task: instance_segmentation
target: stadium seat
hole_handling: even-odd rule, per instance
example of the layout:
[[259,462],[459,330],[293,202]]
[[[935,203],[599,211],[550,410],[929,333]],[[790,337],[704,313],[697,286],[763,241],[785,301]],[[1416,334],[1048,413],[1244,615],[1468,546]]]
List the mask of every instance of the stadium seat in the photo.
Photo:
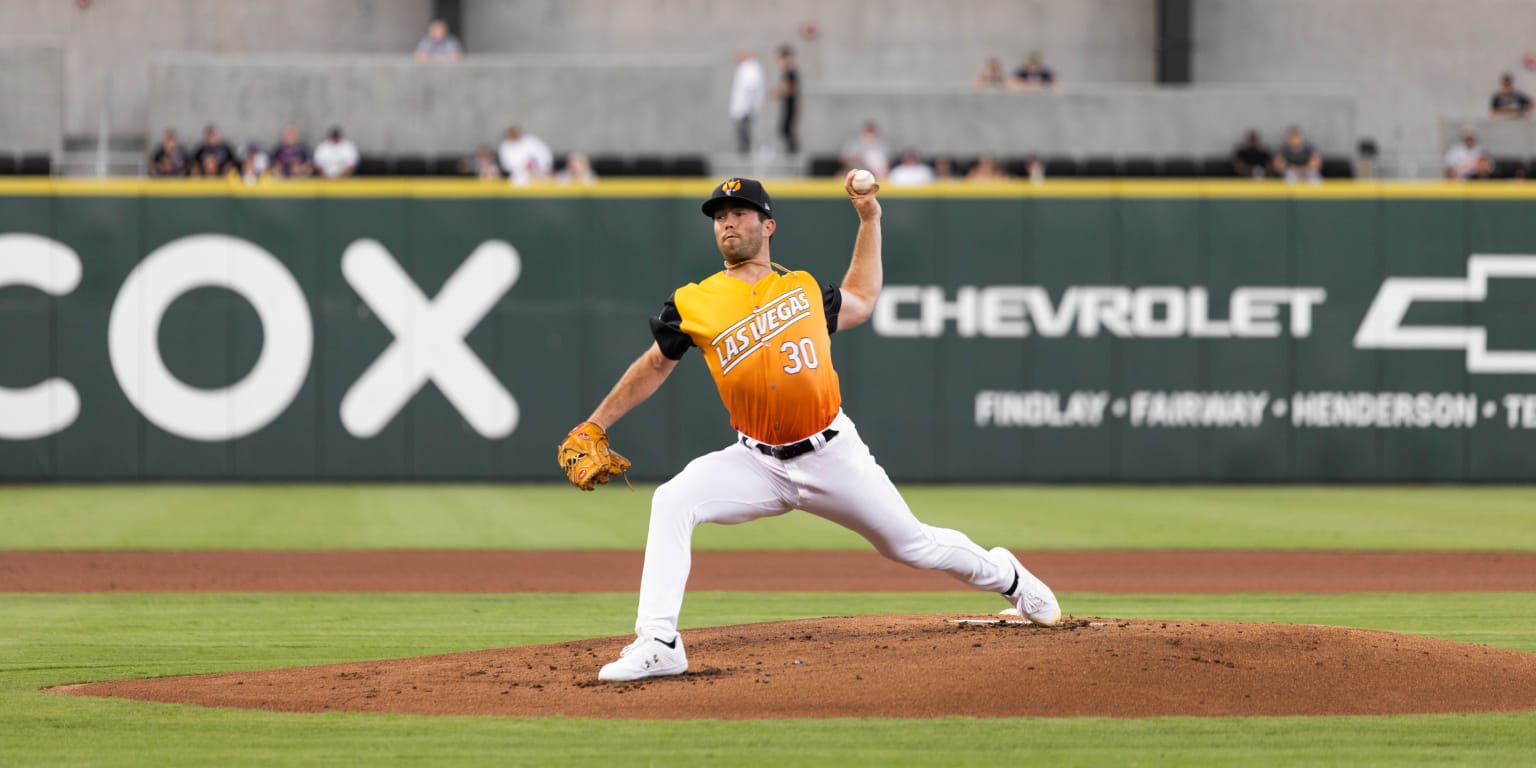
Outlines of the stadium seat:
[[50,176],[52,166],[51,155],[44,153],[27,153],[20,156],[17,160],[17,174],[28,176]]
[[1075,159],[1067,156],[1051,156],[1044,160],[1046,178],[1057,177],[1072,177],[1078,175],[1078,165]]
[[841,159],[836,155],[814,155],[810,160],[808,175],[815,177],[827,177],[836,176],[842,167]]
[[421,155],[400,155],[393,158],[391,165],[391,174],[397,176],[424,176],[428,175],[429,165],[427,159]]
[[629,171],[634,176],[655,177],[669,175],[670,163],[667,159],[657,155],[639,155],[630,160]]
[[957,155],[950,157],[952,173],[957,178],[963,178],[978,164],[978,157],[967,155]]
[[1515,179],[1526,178],[1526,164],[1520,157],[1496,156],[1493,160],[1493,178],[1500,179]]
[[455,177],[468,175],[466,162],[468,158],[458,155],[440,155],[433,159],[430,170],[432,176],[447,177]]
[[1536,179],[1536,157],[1533,157],[1526,168],[1526,178],[1531,179]]
[[1119,163],[1115,158],[1107,156],[1087,156],[1079,166],[1078,175],[1083,177],[1096,178],[1110,178],[1120,175]]
[[1191,178],[1199,175],[1199,168],[1197,162],[1194,158],[1185,156],[1171,156],[1163,159],[1160,168],[1160,175],[1169,178]]
[[1021,156],[1010,156],[1002,160],[1002,166],[1009,175],[1018,178],[1027,178],[1029,174],[1029,162],[1035,156],[1031,155],[1023,155]]
[[1201,160],[1199,175],[1206,178],[1235,178],[1236,174],[1233,168],[1231,157],[1223,155],[1221,156],[1207,156]]
[[685,155],[673,158],[670,170],[670,175],[681,177],[707,177],[709,173],[708,163],[702,155]]
[[1324,156],[1322,161],[1321,174],[1325,179],[1349,179],[1355,176],[1352,162],[1348,157],[1340,156]]
[[592,172],[601,177],[618,177],[631,175],[629,163],[627,159],[619,155],[600,154],[589,157]]
[[1122,162],[1122,168],[1121,175],[1132,178],[1148,178],[1158,175],[1157,163],[1152,157],[1125,157]]
[[7,153],[0,153],[0,175],[14,175],[17,171],[17,163],[14,155]]
[[354,176],[363,177],[379,177],[389,175],[389,161],[387,157],[376,155],[361,155]]

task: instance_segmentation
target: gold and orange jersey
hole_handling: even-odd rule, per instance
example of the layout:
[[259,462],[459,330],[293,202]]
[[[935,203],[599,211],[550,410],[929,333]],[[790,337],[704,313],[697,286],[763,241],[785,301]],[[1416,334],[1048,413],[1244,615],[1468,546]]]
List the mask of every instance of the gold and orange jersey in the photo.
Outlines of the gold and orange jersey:
[[678,289],[650,324],[663,355],[679,360],[690,345],[700,347],[736,431],[769,445],[796,442],[823,430],[835,417],[841,405],[839,381],[832,363],[830,333],[835,331],[842,293],[833,285],[823,289],[808,272],[773,273],[752,285],[721,272]]

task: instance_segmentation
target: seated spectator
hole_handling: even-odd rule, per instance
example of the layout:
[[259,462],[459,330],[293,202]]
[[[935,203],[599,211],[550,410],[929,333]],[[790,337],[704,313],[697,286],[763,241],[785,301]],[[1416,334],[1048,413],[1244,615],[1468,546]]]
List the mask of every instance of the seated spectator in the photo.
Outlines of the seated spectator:
[[840,153],[840,158],[843,166],[842,173],[854,168],[868,169],[877,179],[886,179],[890,170],[889,155],[882,142],[877,124],[872,121],[868,121],[862,126],[859,135],[845,143]]
[[598,177],[592,169],[589,158],[583,152],[573,151],[567,155],[565,166],[555,176],[555,180],[561,184],[569,184],[588,185],[596,183]]
[[223,164],[215,153],[207,153],[201,156],[201,161],[193,163],[190,169],[190,176],[211,179],[227,178],[234,176],[237,172],[234,166]]
[[1032,52],[1027,58],[1024,64],[1014,71],[1011,87],[1017,90],[1034,90],[1051,88],[1055,83],[1054,72],[1042,64],[1038,53]]
[[469,173],[482,181],[499,181],[503,176],[499,162],[494,151],[487,145],[479,145],[470,163]]
[[974,182],[997,181],[1007,180],[1011,177],[997,162],[995,157],[990,154],[982,154],[978,159],[977,163],[966,175],[966,180]]
[[291,123],[283,128],[279,144],[272,151],[269,156],[269,167],[273,175],[289,178],[304,178],[313,175],[313,168],[309,151],[300,141],[297,126]]
[[933,167],[935,180],[952,180],[954,176],[953,160],[948,155],[942,155],[935,158]]
[[1008,87],[1008,80],[1000,61],[997,57],[988,57],[984,63],[983,69],[974,77],[974,88],[978,90],[1000,90]]
[[1486,179],[1492,176],[1493,164],[1489,155],[1479,144],[1476,131],[1470,126],[1464,126],[1461,131],[1460,140],[1449,148],[1444,159],[1444,176],[1448,179],[1466,180],[1473,179]]
[[434,18],[430,23],[426,34],[421,38],[415,51],[414,57],[417,62],[457,62],[463,58],[463,50],[458,38],[450,33],[446,21]]
[[1501,76],[1499,89],[1492,96],[1490,106],[1491,116],[1496,117],[1524,117],[1530,113],[1532,106],[1532,101],[1526,94],[1514,88],[1512,74],[1505,73]]
[[504,138],[498,148],[498,157],[503,170],[515,185],[524,185],[534,181],[548,179],[552,171],[553,155],[546,143],[536,136],[523,132],[519,125],[511,125],[507,130]]
[[248,143],[242,166],[242,178],[245,183],[252,184],[267,176],[269,167],[269,157],[256,140],[252,140]]
[[1045,177],[1045,163],[1037,156],[1031,155],[1026,162],[1026,172],[1031,183],[1040,183],[1044,181]]
[[1235,176],[1245,178],[1264,178],[1272,164],[1272,153],[1262,142],[1258,130],[1248,130],[1243,142],[1237,146],[1233,154],[1232,165]]
[[313,164],[320,174],[326,178],[342,178],[352,176],[359,161],[359,153],[354,143],[344,137],[340,126],[333,126],[328,133],[326,139],[316,146],[313,155]]
[[915,150],[909,149],[902,154],[901,162],[891,169],[887,181],[892,186],[923,186],[933,183],[935,177],[933,169],[921,161]]
[[176,132],[172,129],[166,129],[163,135],[161,143],[151,155],[148,171],[150,176],[157,177],[178,177],[188,175],[188,158],[180,146]]
[[1321,155],[1310,142],[1306,140],[1300,128],[1296,126],[1287,127],[1284,143],[1271,162],[1275,173],[1291,183],[1300,181],[1317,182],[1321,180]]
[[194,151],[193,158],[194,170],[201,175],[210,175],[204,172],[208,166],[204,158],[212,154],[217,160],[218,173],[211,175],[219,175],[236,170],[240,165],[238,156],[234,149],[222,136],[216,125],[210,124],[205,127],[202,144]]

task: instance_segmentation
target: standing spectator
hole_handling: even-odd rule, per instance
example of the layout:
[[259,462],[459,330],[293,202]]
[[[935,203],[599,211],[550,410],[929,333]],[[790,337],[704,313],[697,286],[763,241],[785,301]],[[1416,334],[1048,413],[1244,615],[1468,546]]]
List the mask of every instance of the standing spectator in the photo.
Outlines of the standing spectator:
[[329,178],[340,178],[352,176],[359,161],[359,153],[354,143],[344,137],[340,126],[333,126],[328,133],[326,139],[316,146],[313,155],[313,164],[322,176]]
[[1026,90],[1047,89],[1053,86],[1055,82],[1054,72],[1042,64],[1039,54],[1031,52],[1023,64],[1013,73],[1012,88]]
[[909,149],[903,152],[900,163],[891,169],[888,178],[889,184],[893,186],[924,186],[932,183],[935,179],[934,170],[929,166],[921,161],[916,150]]
[[591,167],[590,160],[584,152],[574,151],[567,155],[565,166],[555,176],[555,180],[561,184],[569,184],[588,185],[596,183],[597,176]]
[[1501,76],[1499,89],[1492,96],[1490,106],[1491,116],[1496,117],[1524,117],[1530,113],[1532,106],[1532,101],[1526,94],[1514,88],[1512,74],[1506,72]]
[[1000,61],[997,57],[993,56],[985,60],[983,68],[974,78],[974,87],[978,90],[1002,90],[1008,86],[1008,79]]
[[889,155],[880,137],[878,126],[874,121],[867,121],[862,127],[859,135],[845,143],[840,154],[844,175],[849,169],[858,168],[868,169],[877,179],[886,179],[890,170]]
[[753,53],[743,49],[739,54],[731,88],[728,114],[735,127],[738,154],[745,156],[750,153],[752,125],[756,114],[760,109],[764,100],[765,82],[763,70]]
[[475,177],[483,181],[498,181],[504,177],[495,152],[487,144],[478,146],[472,160],[470,170]]
[[245,183],[252,184],[267,176],[269,168],[269,156],[261,147],[259,141],[251,140],[247,146],[242,166],[242,178]]
[[458,38],[450,33],[446,21],[434,18],[430,23],[426,34],[420,39],[413,56],[419,62],[439,61],[444,62],[456,62],[463,58],[463,50]]
[[1479,144],[1477,134],[1474,128],[1469,125],[1462,128],[1459,142],[1452,145],[1446,153],[1444,160],[1444,176],[1448,179],[1464,180],[1473,179],[1486,179],[1492,176],[1492,163],[1488,154]]
[[290,122],[282,130],[280,141],[270,154],[269,165],[273,175],[291,178],[303,178],[311,176],[314,171],[309,151],[300,140],[297,126]]
[[1300,128],[1296,126],[1287,127],[1284,144],[1272,160],[1274,171],[1288,182],[1293,183],[1303,180],[1310,182],[1317,182],[1321,180],[1321,156],[1312,144],[1306,140]]
[[216,125],[210,124],[205,127],[202,144],[197,147],[193,155],[194,171],[202,175],[208,175],[204,170],[209,167],[205,158],[211,154],[216,160],[217,175],[239,169],[239,157],[234,149],[222,136]]
[[176,177],[188,175],[188,159],[185,153],[179,145],[179,139],[174,129],[166,129],[163,134],[161,143],[151,156],[149,166],[149,175],[156,177]]
[[1250,129],[1245,135],[1244,141],[1235,148],[1232,163],[1234,175],[1244,178],[1264,178],[1272,164],[1272,152],[1263,145],[1258,131]]
[[784,141],[788,155],[798,155],[799,149],[796,131],[797,111],[799,96],[799,77],[792,48],[786,44],[778,49],[778,62],[782,77],[775,93],[781,105],[781,117],[780,134]]
[[511,125],[507,130],[504,138],[498,148],[498,157],[502,168],[514,185],[525,185],[533,181],[548,179],[552,171],[553,163],[553,155],[547,144],[536,136],[523,132],[519,125]]

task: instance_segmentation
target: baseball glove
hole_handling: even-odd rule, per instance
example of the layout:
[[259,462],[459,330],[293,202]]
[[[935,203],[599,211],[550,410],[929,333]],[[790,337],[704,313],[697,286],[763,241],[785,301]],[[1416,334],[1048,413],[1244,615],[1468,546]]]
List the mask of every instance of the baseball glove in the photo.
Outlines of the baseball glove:
[[557,461],[573,485],[582,490],[590,491],[600,484],[606,484],[612,476],[626,473],[631,466],[631,461],[610,449],[607,435],[600,426],[592,422],[583,422],[572,429],[557,448]]

